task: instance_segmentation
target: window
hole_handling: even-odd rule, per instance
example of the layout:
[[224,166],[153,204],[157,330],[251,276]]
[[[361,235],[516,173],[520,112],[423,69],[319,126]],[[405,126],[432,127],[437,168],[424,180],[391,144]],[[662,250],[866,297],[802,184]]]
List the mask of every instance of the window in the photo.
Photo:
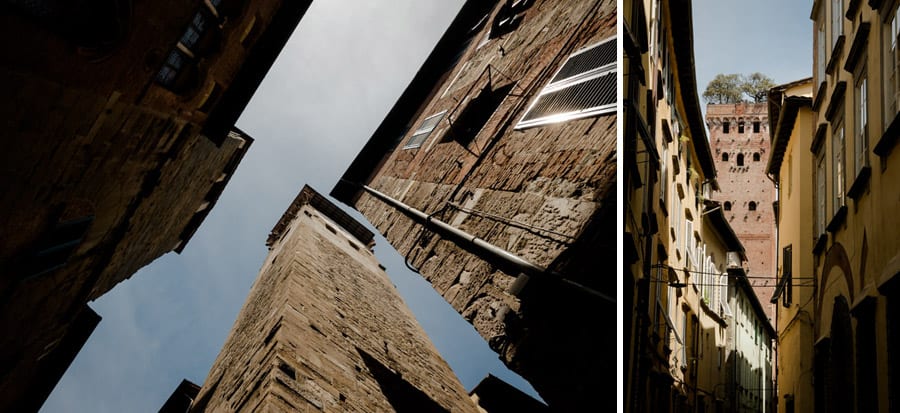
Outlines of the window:
[[782,295],[783,307],[789,307],[792,303],[792,246],[789,245],[783,248],[783,254],[782,273],[784,289]]
[[207,27],[207,19],[201,12],[197,12],[192,21],[180,39],[180,43],[190,50],[194,50],[195,46]]
[[845,189],[845,168],[844,129],[843,120],[838,120],[832,136],[832,149],[833,165],[832,169],[833,189],[833,213],[836,214],[839,208],[845,206],[845,197],[844,193]]
[[[843,29],[842,25],[843,21],[843,0],[832,0],[831,16],[832,34],[832,47],[835,46],[840,36],[843,35]],[[832,49],[832,53],[834,53],[835,49]]]
[[512,88],[512,84],[500,87],[494,91],[490,84],[486,84],[481,90],[477,96],[470,100],[462,111],[457,114],[452,113],[447,117],[450,124],[450,131],[445,137],[443,141],[448,141],[452,140],[464,146],[468,145],[478,134],[499,106],[502,101]]
[[759,162],[761,158],[761,157],[760,153],[757,152],[753,154],[753,161],[755,162]]
[[722,153],[722,157],[721,158],[723,162],[727,162],[729,160],[729,156],[728,153]]
[[855,156],[854,163],[856,175],[860,173],[864,167],[868,166],[868,142],[867,123],[868,119],[867,98],[867,80],[864,73],[861,78],[857,80],[855,97],[856,117],[857,121],[856,134],[854,138],[854,152]]
[[744,166],[744,156],[742,153],[737,155],[737,166]]
[[749,212],[750,211],[756,211],[757,206],[756,202],[752,201],[750,201],[748,205]]
[[726,211],[730,211],[732,207],[732,205],[730,201],[726,201],[724,204],[724,210]]
[[723,122],[723,134],[729,134],[730,132],[730,123],[726,121],[727,122]]
[[754,121],[752,124],[753,129],[753,133],[759,133],[760,131],[760,125],[761,127],[760,121]]
[[157,74],[156,78],[157,82],[166,87],[171,88],[175,85],[178,75],[189,63],[189,57],[183,53],[180,49],[176,48],[170,52],[163,65]]
[[615,112],[617,97],[617,60],[616,37],[607,40],[574,53],[570,56],[531,105],[516,128],[522,128]]
[[745,128],[744,127],[745,125],[743,121],[739,121],[738,124],[738,133],[741,134],[745,132]]
[[407,142],[403,149],[419,148],[426,139],[439,123],[447,111],[443,111],[430,116],[424,120],[422,122],[418,129],[415,130],[413,134]]
[[825,20],[824,13],[825,9],[824,5],[819,7],[819,14],[816,18],[815,24],[816,28],[816,40],[815,72],[817,85],[825,82],[826,68],[826,43]]
[[816,206],[816,215],[815,217],[816,223],[815,227],[816,233],[813,235],[817,237],[825,233],[826,219],[826,177],[824,149],[820,147],[816,157],[816,172],[815,176],[816,184],[815,190]]
[[883,30],[885,38],[883,55],[884,69],[884,82],[883,86],[884,106],[884,128],[886,129],[893,120],[896,114],[900,109],[898,102],[900,95],[900,82],[897,75],[900,74],[900,54],[897,50],[898,42],[898,37],[900,37],[900,5],[896,5],[883,26]]
[[663,143],[662,154],[661,169],[660,173],[659,196],[660,201],[665,204],[666,200],[668,184],[668,172],[667,168],[668,164],[667,160],[668,156],[667,145]]

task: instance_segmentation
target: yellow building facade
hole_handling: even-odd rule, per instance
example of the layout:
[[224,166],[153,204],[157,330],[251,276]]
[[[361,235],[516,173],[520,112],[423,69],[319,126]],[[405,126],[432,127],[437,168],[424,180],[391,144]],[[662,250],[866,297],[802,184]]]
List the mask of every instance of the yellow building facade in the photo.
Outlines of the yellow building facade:
[[[779,270],[780,284],[788,284],[786,278],[811,276],[814,286],[804,302],[793,297],[799,308],[781,307],[785,319],[793,320],[797,310],[811,321],[812,344],[778,320],[782,339],[782,363],[803,364],[803,369],[779,380],[780,411],[900,412],[900,357],[888,350],[900,348],[900,216],[895,211],[900,204],[900,151],[896,150],[900,126],[900,42],[900,3],[889,0],[816,0],[812,9],[814,52],[810,130],[801,138],[802,124],[796,128],[798,140],[786,148],[778,171],[782,195],[790,188],[791,194],[786,196],[779,227],[780,246],[784,249],[787,238],[792,240],[790,266],[784,265],[784,250],[780,251]],[[789,216],[812,220],[811,225],[789,225]],[[792,360],[791,349],[794,344],[798,360]],[[810,289],[794,287],[794,294]],[[806,198],[790,203],[794,195]]]
[[770,129],[772,148],[766,170],[777,184],[777,204],[776,212],[778,261],[777,265],[779,280],[774,297],[764,297],[777,305],[778,364],[779,411],[813,411],[813,359],[814,331],[813,272],[813,222],[809,217],[813,208],[814,188],[809,171],[813,170],[813,158],[809,149],[812,138],[812,78],[776,87],[769,92]]

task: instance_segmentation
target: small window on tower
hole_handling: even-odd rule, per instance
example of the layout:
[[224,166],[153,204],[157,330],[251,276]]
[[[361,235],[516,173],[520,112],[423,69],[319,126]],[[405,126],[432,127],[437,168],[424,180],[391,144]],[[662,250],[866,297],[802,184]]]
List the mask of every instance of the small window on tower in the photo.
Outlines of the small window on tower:
[[760,125],[761,125],[760,121],[754,121],[752,124],[753,129],[753,133],[759,133],[760,131]]
[[723,123],[723,134],[729,134],[730,132],[730,122],[726,122],[728,121],[724,122]]
[[727,201],[724,204],[724,210],[726,211],[730,211],[732,206],[731,202]]
[[757,206],[756,202],[752,201],[750,201],[748,207],[749,210],[751,211],[755,211],[757,207]]
[[744,133],[745,131],[744,125],[745,125],[743,121],[740,121],[738,124],[738,133]]
[[758,152],[753,154],[753,161],[755,162],[759,162],[761,157],[760,156],[760,152],[759,154]]
[[742,154],[738,154],[737,159],[737,166],[744,166],[744,155]]
[[727,162],[729,160],[729,156],[728,153],[722,153],[722,161]]

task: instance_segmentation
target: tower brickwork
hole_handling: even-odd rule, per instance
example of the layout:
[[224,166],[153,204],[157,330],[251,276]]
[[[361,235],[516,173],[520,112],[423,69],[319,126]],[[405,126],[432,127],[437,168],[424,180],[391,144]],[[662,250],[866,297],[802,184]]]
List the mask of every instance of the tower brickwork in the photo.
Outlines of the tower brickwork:
[[309,187],[305,187],[272,232],[268,242],[270,252],[225,344],[192,406],[193,412],[276,411],[375,412],[477,412],[475,406],[454,374],[439,354],[401,298],[372,252],[372,234]]
[[706,120],[709,131],[709,137],[721,190],[716,197],[721,204],[729,223],[745,248],[748,261],[748,277],[770,321],[774,322],[774,305],[769,302],[775,290],[776,282],[774,277],[775,231],[773,204],[776,198],[774,183],[766,176],[766,167],[770,147],[767,104],[763,103],[738,103],[734,104],[716,104],[707,106]]

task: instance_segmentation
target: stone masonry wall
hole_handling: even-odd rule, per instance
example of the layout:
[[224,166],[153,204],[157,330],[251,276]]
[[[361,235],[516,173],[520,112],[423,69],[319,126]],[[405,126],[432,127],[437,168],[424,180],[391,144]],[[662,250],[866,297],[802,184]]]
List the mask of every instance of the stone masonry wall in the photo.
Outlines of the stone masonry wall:
[[[497,39],[487,39],[491,19],[444,82],[435,86],[434,98],[423,103],[419,118],[411,121],[412,131],[424,118],[445,109],[451,114],[470,90],[479,91],[490,75],[493,88],[512,83],[516,84],[470,144],[463,145],[447,137],[449,126],[443,121],[418,149],[394,149],[367,185],[536,264],[560,270],[566,277],[615,296],[614,271],[605,272],[600,269],[615,262],[615,218],[604,217],[615,206],[616,114],[610,114],[519,130],[513,128],[531,101],[571,52],[615,35],[616,7],[612,1],[571,2],[539,0],[524,12],[519,28]],[[518,274],[484,260],[427,231],[377,199],[363,193],[355,205],[416,268],[468,320],[507,364],[526,378],[552,407],[575,411],[589,401],[595,404],[603,375],[596,372],[612,367],[614,343],[605,344],[590,338],[596,327],[595,319],[616,308],[553,281],[533,280],[533,289],[516,298],[506,290]],[[610,231],[598,237],[599,227]]]
[[[405,403],[419,403],[417,411],[424,411],[422,405],[448,412],[476,412],[476,408],[455,376],[419,326],[369,249],[320,212],[307,205],[302,207],[291,226],[273,246],[223,348],[214,364],[191,411],[225,412],[230,411],[280,411],[376,412],[403,411],[397,407]],[[383,375],[401,379],[408,385],[400,389]]]
[[[4,211],[0,225],[9,235],[0,240],[0,265],[4,268],[0,284],[5,303],[0,308],[0,326],[6,331],[18,332],[0,339],[0,348],[5,349],[0,366],[0,387],[5,395],[17,394],[14,390],[27,385],[34,361],[51,349],[87,301],[95,299],[177,245],[182,232],[228,164],[242,151],[240,139],[227,139],[220,148],[199,133],[199,128],[172,116],[118,101],[116,93],[106,99],[45,80],[3,72],[20,81],[15,98],[4,101],[0,110],[9,127],[17,131],[17,138],[6,141],[4,189],[0,195]],[[59,270],[23,280],[22,264],[56,222],[84,216],[95,216],[84,237]],[[33,113],[49,113],[38,120]]]
[[[708,105],[706,118],[709,131],[709,137],[718,176],[720,191],[714,198],[722,203],[731,202],[731,211],[725,211],[726,217],[745,248],[749,265],[748,276],[771,324],[774,323],[775,306],[769,302],[775,290],[775,230],[773,204],[775,200],[775,190],[773,182],[767,177],[765,172],[770,148],[767,104],[740,103],[723,105]],[[724,133],[723,122],[729,122],[729,133]],[[753,122],[759,122],[759,132],[754,132]],[[743,166],[737,165],[738,157],[743,154]],[[744,122],[744,133],[739,132],[739,122]],[[750,202],[757,204],[755,211],[750,209]],[[723,160],[723,154],[728,154],[728,160]]]

